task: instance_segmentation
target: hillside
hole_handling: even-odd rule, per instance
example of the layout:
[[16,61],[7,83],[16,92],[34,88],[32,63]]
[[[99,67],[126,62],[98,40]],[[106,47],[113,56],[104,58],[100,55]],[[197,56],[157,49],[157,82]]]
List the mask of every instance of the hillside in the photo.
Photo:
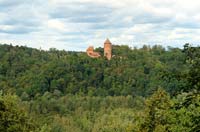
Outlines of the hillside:
[[[68,94],[79,94],[99,96],[116,95],[135,95],[148,96],[159,87],[162,87],[171,94],[175,94],[181,91],[185,84],[185,81],[182,77],[187,73],[187,65],[185,62],[185,55],[181,49],[175,48],[164,49],[162,46],[155,46],[151,47],[145,46],[140,49],[132,49],[127,46],[113,46],[113,53],[114,56],[111,61],[108,61],[104,58],[93,59],[89,57],[83,52],[78,52],[60,51],[52,48],[48,51],[38,50],[22,46],[0,45],[0,77],[1,81],[0,86],[5,90],[9,90],[15,92],[20,96],[24,93],[28,95],[30,98],[35,96],[37,94],[43,94],[47,91],[53,93],[55,90],[63,95]],[[102,53],[102,48],[95,49]]]
[[[60,51],[56,49],[52,48],[47,51],[35,49],[23,46],[4,45],[0,45],[0,131],[19,131],[54,132],[110,132],[114,131],[121,132],[155,132],[165,131],[176,132],[180,131],[191,132],[195,132],[200,131],[199,121],[200,117],[200,66],[200,47],[192,47],[187,43],[182,49],[169,47],[166,50],[163,46],[156,45],[152,47],[144,45],[142,48],[131,48],[125,45],[121,46],[117,45],[113,46],[113,57],[110,61],[105,58],[91,58],[87,56],[85,52]],[[97,48],[96,50],[103,55],[103,48]]]

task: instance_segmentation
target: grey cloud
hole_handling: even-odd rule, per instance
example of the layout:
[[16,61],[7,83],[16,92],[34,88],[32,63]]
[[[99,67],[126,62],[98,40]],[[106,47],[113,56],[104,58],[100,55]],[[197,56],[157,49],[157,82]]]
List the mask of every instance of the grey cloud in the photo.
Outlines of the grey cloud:
[[200,28],[200,24],[196,22],[191,20],[185,21],[176,21],[172,19],[171,21],[168,21],[164,23],[154,23],[154,29],[152,29],[152,31],[156,31],[157,32],[161,31],[174,30],[176,28],[192,29],[198,29]]
[[23,3],[23,0],[0,0],[0,7],[6,7],[4,8],[15,6],[20,4]]
[[108,19],[113,10],[114,9],[110,7],[105,5],[101,5],[93,3],[83,3],[73,2],[75,3],[70,3],[66,5],[61,5],[56,7],[50,14],[51,17],[54,18],[64,18],[71,22],[80,23],[78,22],[85,23],[95,23],[102,22]]
[[[56,42],[60,43],[64,43],[69,46],[75,48],[82,48],[81,44],[85,43],[92,39],[96,40],[98,39],[102,39],[107,36],[112,37],[117,37],[129,35],[134,35],[134,41],[141,42],[139,41],[150,42],[154,42],[154,38],[158,37],[156,41],[165,41],[163,39],[167,33],[173,32],[175,28],[194,29],[199,31],[200,25],[197,21],[188,16],[187,11],[179,11],[180,15],[186,16],[187,21],[183,17],[184,21],[176,20],[176,10],[171,10],[175,14],[167,13],[162,15],[159,11],[159,7],[161,7],[169,9],[168,5],[164,4],[160,1],[160,5],[153,5],[151,2],[147,1],[147,5],[149,4],[153,6],[157,10],[151,11],[148,7],[145,10],[146,7],[135,5],[125,5],[125,7],[118,6],[108,5],[93,1],[89,2],[85,2],[78,0],[81,2],[69,2],[69,0],[64,4],[60,4],[55,2],[54,6],[51,2],[46,1],[36,0],[31,1],[29,0],[0,0],[0,24],[2,27],[7,25],[12,29],[0,28],[0,34],[2,35],[15,36],[17,33],[22,35],[19,37],[24,37],[24,40],[27,39],[27,36],[32,37],[30,33],[34,32],[34,35],[40,36],[41,31],[44,35],[45,40],[55,40],[46,34],[51,34],[55,35]],[[65,30],[58,31],[53,28],[51,30],[48,26],[43,24],[46,23],[51,19],[61,21],[65,28],[69,28],[69,30]],[[133,29],[131,28],[136,27],[136,32],[129,31],[129,28]],[[140,30],[140,23],[142,25],[150,24],[150,26],[141,26]],[[195,34],[192,29],[189,34]],[[180,34],[183,34],[184,31],[180,30]],[[59,22],[58,25],[54,25],[59,27]],[[187,37],[187,33],[185,36]],[[135,26],[139,25],[138,27]],[[18,38],[19,36],[15,37]]]
[[34,3],[28,0],[0,0],[0,11],[2,11],[6,12],[16,8],[17,7],[25,5],[25,4],[30,5],[32,3]]
[[16,7],[17,6],[26,4],[29,5],[40,3],[41,3],[40,0],[36,0],[32,1],[28,0],[0,0],[0,7],[3,8]]
[[191,29],[200,28],[200,24],[194,21],[188,20],[189,21],[185,21],[179,22],[176,21],[172,23],[171,22],[171,26],[176,27],[187,28]]
[[77,37],[82,35],[87,36],[89,37],[93,35],[93,31],[89,30],[85,31],[81,31],[67,32],[63,32],[60,34],[64,36],[67,35],[72,35]]
[[83,39],[77,37],[75,38],[61,38],[57,39],[57,41],[70,42],[74,42],[79,43],[83,42]]
[[125,24],[121,22],[117,21],[119,22],[112,22],[108,23],[110,22],[106,23],[98,23],[90,25],[89,28],[93,30],[104,29],[117,29],[130,27],[130,25],[129,24]]
[[29,33],[34,31],[38,31],[42,25],[42,21],[40,19],[36,14],[35,16],[35,12],[37,12],[37,9],[34,9],[34,10],[30,7],[35,6],[36,6],[37,0],[34,2],[33,2],[26,0],[12,0],[8,1],[0,1],[0,11],[2,6],[5,9],[1,11],[1,13],[3,17],[0,17],[0,25],[5,26],[10,26],[13,28],[9,29],[0,29],[1,34],[2,33],[13,34],[22,34]]
[[[166,25],[170,23],[173,19],[173,17],[171,16],[167,16],[159,14],[156,14],[152,12],[148,12],[142,9],[140,9],[136,7],[135,9],[113,9],[108,18],[103,21],[97,22],[99,23],[94,23],[90,25],[90,28],[95,30],[96,29],[116,29],[127,28],[132,27],[137,24],[151,24],[157,26],[162,25]],[[132,19],[128,21],[125,20],[126,17],[132,17]],[[160,28],[162,28],[161,26]]]
[[13,34],[25,34],[33,32],[37,30],[37,29],[33,27],[19,26],[15,25],[13,28],[9,29],[0,29],[0,33]]
[[137,24],[140,24],[153,23],[151,24],[156,23],[166,23],[171,21],[172,19],[172,18],[167,16],[163,16],[155,14],[144,12],[142,13],[136,14],[133,19],[133,22]]
[[70,17],[68,20],[68,21],[76,23],[97,23],[105,21],[107,18],[107,16],[82,16],[81,18],[75,17]]
[[29,26],[33,27],[38,26],[40,25],[40,21],[39,20],[35,18],[36,19],[32,18],[15,18],[11,17],[9,18],[8,18],[4,20],[3,19],[0,23],[6,25],[18,25]]

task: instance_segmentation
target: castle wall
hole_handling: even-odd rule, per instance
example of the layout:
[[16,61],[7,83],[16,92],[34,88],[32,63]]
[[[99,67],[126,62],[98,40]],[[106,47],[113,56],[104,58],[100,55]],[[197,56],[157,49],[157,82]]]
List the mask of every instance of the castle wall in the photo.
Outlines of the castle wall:
[[94,50],[93,46],[92,46],[88,47],[88,49],[86,51],[88,56],[92,57],[93,58],[97,58],[101,56],[98,52],[94,52]]

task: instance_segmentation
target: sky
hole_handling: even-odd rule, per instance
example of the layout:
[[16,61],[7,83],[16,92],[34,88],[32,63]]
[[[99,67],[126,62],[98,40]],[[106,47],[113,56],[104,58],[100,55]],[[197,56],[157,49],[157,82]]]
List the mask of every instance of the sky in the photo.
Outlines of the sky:
[[200,41],[200,0],[0,0],[0,43],[3,44],[24,45],[29,47],[47,49],[52,48],[74,51],[85,51],[88,46],[92,45],[96,48],[99,47],[103,47],[103,43],[107,37],[114,44],[123,44],[128,45],[131,47],[140,47],[145,44],[148,45],[153,45],[157,44],[165,46],[177,47],[182,48],[185,43],[190,43],[194,45],[199,45]]

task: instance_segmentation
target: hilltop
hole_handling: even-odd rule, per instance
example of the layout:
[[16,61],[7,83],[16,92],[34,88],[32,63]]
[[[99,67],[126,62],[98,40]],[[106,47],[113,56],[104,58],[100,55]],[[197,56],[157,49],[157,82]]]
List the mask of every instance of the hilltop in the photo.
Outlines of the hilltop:
[[[125,45],[121,46],[115,45],[112,46],[112,54],[115,56],[109,61],[105,58],[89,58],[85,52],[60,51],[54,48],[52,48],[48,51],[41,50],[30,48],[23,46],[0,45],[0,77],[1,81],[0,86],[4,90],[10,90],[16,92],[20,97],[24,94],[31,98],[38,94],[43,94],[46,92],[52,92],[59,91],[62,95],[69,94],[76,94],[81,93],[81,94],[98,96],[117,95],[136,95],[147,96],[153,93],[158,87],[162,87],[171,94],[175,94],[181,90],[185,85],[185,80],[181,78],[187,73],[187,65],[185,62],[185,55],[180,48],[168,48],[167,50],[161,46],[157,45],[152,47],[143,45],[143,47],[138,49],[136,48],[132,49]],[[102,54],[103,54],[103,48],[98,48],[94,50]]]

